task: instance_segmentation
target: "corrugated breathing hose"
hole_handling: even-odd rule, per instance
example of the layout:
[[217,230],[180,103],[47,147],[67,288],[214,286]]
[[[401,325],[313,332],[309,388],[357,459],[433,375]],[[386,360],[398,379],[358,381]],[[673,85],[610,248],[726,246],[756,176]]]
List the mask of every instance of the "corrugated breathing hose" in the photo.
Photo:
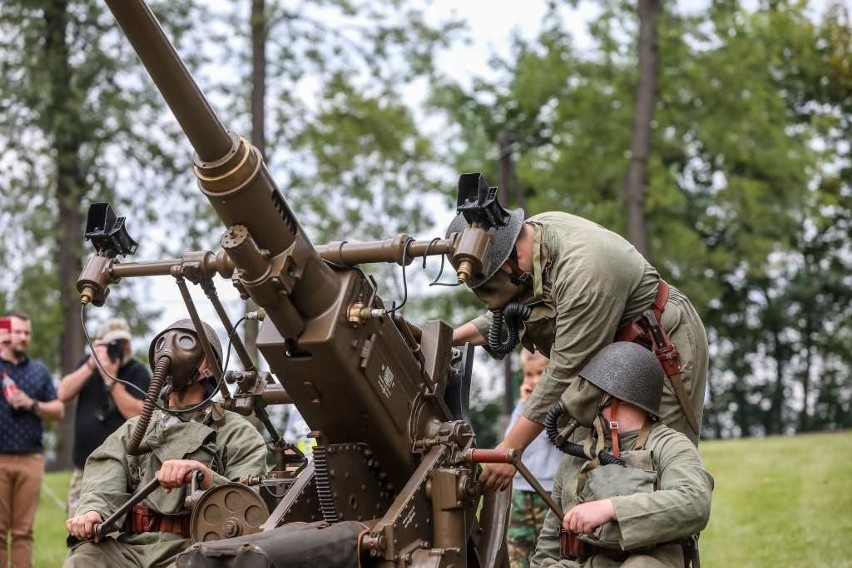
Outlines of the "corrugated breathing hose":
[[[522,303],[510,303],[502,310],[493,311],[493,317],[488,334],[488,346],[491,351],[498,354],[506,354],[512,351],[516,346],[519,340],[519,335],[518,328],[520,324],[528,319],[531,313],[531,308]],[[504,320],[505,321],[507,332],[507,337],[505,341],[502,340],[502,333]]]
[[[584,459],[592,459],[596,456],[594,447],[590,449],[591,456],[586,455],[584,451],[583,445],[567,441],[565,441],[560,445],[557,441],[559,433],[557,425],[558,420],[564,411],[561,403],[557,401],[549,409],[544,422],[546,434],[553,445],[563,453]],[[626,466],[624,460],[616,457],[609,452],[601,451],[596,454],[601,464],[605,465],[612,464]]]
[[149,388],[139,417],[126,450],[129,455],[138,456],[151,450],[147,444],[142,445],[143,438],[147,429],[169,367],[171,362],[169,357],[164,356],[157,361]]

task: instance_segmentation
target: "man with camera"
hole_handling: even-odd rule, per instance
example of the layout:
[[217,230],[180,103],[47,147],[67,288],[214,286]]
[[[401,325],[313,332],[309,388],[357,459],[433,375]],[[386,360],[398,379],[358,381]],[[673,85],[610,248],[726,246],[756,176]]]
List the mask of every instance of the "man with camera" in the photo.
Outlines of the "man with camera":
[[[88,457],[111,434],[128,419],[138,415],[143,407],[143,401],[152,376],[144,365],[132,357],[130,328],[124,319],[116,318],[107,321],[99,327],[93,346],[94,352],[83,359],[77,369],[62,378],[58,390],[58,398],[65,403],[77,398],[74,439],[73,460],[75,468],[67,501],[67,515],[72,515],[79,500],[83,468]],[[122,381],[135,385],[139,390],[125,385]]]

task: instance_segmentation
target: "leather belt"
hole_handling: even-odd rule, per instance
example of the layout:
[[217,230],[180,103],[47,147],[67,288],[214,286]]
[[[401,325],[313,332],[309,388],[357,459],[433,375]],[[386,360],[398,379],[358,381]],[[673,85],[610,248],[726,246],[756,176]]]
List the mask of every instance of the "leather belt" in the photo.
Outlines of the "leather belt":
[[191,515],[187,514],[179,515],[163,515],[152,511],[141,503],[133,507],[131,514],[128,517],[128,528],[130,533],[157,532],[164,532],[177,534],[184,538],[190,538]]
[[[641,317],[622,326],[617,331],[615,337],[615,341],[622,341],[635,342],[641,344],[649,349],[653,348],[652,338],[648,337],[646,331],[640,323]],[[659,323],[661,320],[669,294],[669,286],[664,280],[660,279],[656,296],[654,301],[650,308]]]

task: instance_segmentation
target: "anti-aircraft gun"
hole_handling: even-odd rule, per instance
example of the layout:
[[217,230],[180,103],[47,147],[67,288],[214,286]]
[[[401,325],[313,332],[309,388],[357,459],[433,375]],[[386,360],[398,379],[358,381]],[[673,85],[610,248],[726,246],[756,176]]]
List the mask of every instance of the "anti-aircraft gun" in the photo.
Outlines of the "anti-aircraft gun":
[[[217,251],[187,252],[180,259],[120,263],[116,256],[133,252],[136,246],[110,208],[103,205],[91,209],[86,234],[96,246],[77,283],[83,304],[103,305],[111,284],[126,276],[169,275],[175,278],[197,330],[199,321],[186,281],[201,285],[218,313],[245,370],[213,369],[214,375],[237,385],[233,395],[220,379],[219,386],[225,408],[257,416],[270,432],[276,465],[268,475],[243,481],[261,487],[269,508],[258,518],[255,507],[232,507],[224,519],[211,514],[227,508],[228,500],[254,499],[232,487],[217,495],[215,487],[197,500],[193,517],[194,546],[178,560],[179,566],[295,566],[300,565],[406,567],[492,567],[506,564],[504,541],[508,502],[507,492],[483,498],[478,484],[479,462],[516,461],[514,453],[476,449],[467,411],[472,348],[452,349],[452,328],[439,321],[417,327],[385,307],[372,280],[358,266],[375,262],[407,264],[417,257],[448,255],[461,282],[488,271],[493,230],[510,217],[497,201],[496,190],[475,173],[460,178],[458,209],[470,225],[461,232],[424,242],[401,235],[378,242],[313,245],[265,166],[258,150],[223,126],[143,0],[105,0],[195,149],[194,170],[199,186],[226,228]],[[244,298],[251,298],[261,308],[249,317],[264,319],[256,342],[272,373],[259,372],[243,347],[217,296],[213,280],[217,275],[230,280]],[[280,402],[293,402],[317,438],[310,464],[278,435],[266,412],[266,405]]]

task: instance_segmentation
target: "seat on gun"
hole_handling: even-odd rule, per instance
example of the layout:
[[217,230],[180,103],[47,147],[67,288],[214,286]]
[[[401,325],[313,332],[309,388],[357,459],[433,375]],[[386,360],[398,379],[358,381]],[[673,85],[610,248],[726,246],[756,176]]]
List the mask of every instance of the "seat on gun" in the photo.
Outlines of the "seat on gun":
[[360,534],[366,526],[356,521],[343,521],[330,525],[324,522],[312,523],[296,522],[255,534],[234,538],[196,543],[178,556],[176,563],[179,568],[292,568],[310,566],[329,568],[358,568],[358,542]]

